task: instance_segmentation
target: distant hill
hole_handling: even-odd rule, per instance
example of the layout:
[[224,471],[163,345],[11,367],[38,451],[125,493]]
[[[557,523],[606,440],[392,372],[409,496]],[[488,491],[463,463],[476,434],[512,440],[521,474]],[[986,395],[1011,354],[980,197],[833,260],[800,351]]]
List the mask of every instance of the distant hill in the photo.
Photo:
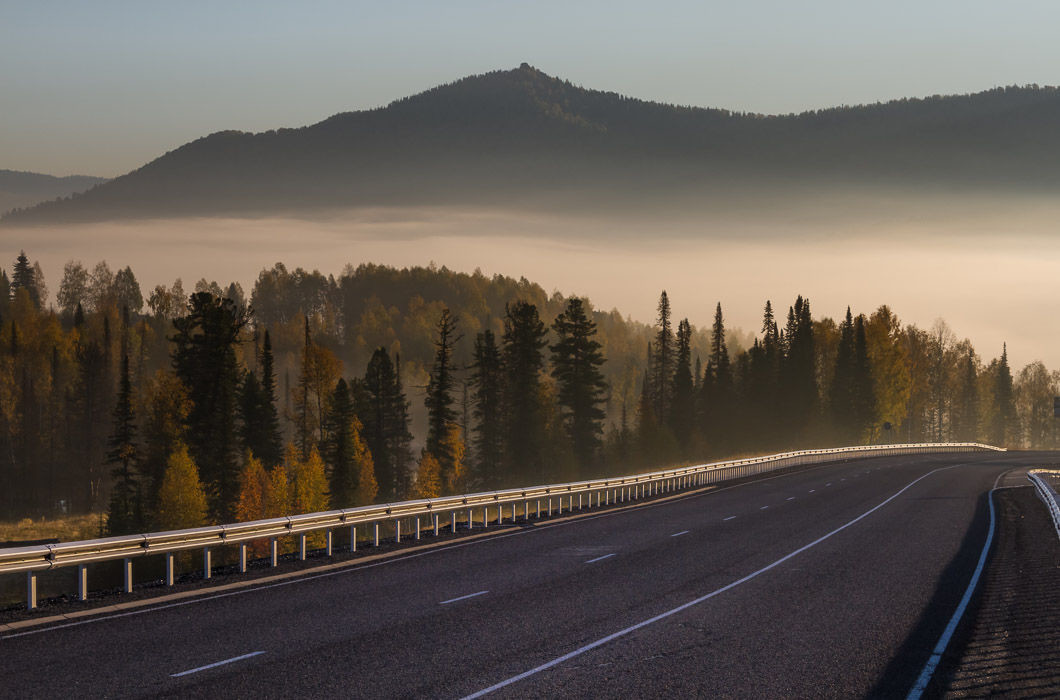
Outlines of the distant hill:
[[9,222],[87,221],[118,218],[293,213],[338,207],[449,204],[582,206],[739,191],[755,193],[762,188],[831,184],[908,187],[1056,189],[1060,182],[1060,89],[1034,86],[1000,88],[965,96],[943,96],[774,116],[660,104],[578,87],[523,64],[518,69],[472,76],[372,110],[339,114],[311,126],[258,133],[220,132],[195,140],[133,171],[68,200],[47,203],[4,217]]
[[63,177],[27,172],[0,169],[0,213],[19,207],[30,207],[49,200],[65,197],[87,190],[95,185],[105,182],[105,178],[78,175]]

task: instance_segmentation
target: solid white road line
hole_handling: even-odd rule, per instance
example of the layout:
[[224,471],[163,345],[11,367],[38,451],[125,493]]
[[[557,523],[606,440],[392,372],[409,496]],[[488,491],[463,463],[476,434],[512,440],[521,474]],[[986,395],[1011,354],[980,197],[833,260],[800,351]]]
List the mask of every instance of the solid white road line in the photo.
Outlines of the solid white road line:
[[671,537],[675,537],[687,534],[691,531],[685,530],[672,534]]
[[988,534],[975,570],[963,596],[936,645],[915,684],[907,696],[907,700],[917,700],[922,696],[942,657],[959,623],[976,588],[985,565],[994,535],[995,525],[994,488],[989,493],[988,497],[990,521]]
[[601,556],[585,561],[586,564],[597,562],[603,560],[616,556],[616,553],[612,553]]
[[916,479],[877,505],[830,532],[780,558],[768,565],[718,589],[650,618],[606,636],[529,670],[506,679],[486,688],[465,696],[462,700],[472,700],[501,689],[556,666],[635,631],[665,619],[739,586],[773,569],[857,523],[889,503],[921,481],[934,474],[965,465],[959,464],[933,470]]
[[488,590],[484,590],[478,592],[443,601],[438,604],[442,605],[446,605],[452,603],[483,595],[488,593]]
[[192,669],[181,672],[170,674],[170,676],[174,678],[188,675],[225,665],[260,655],[265,651],[256,651]]

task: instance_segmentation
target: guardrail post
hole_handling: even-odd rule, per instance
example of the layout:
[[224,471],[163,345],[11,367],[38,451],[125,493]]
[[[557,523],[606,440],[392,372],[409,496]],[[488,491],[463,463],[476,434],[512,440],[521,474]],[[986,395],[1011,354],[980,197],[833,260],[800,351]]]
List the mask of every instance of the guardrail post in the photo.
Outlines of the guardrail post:
[[78,582],[78,599],[81,601],[86,601],[88,593],[87,584],[87,564],[79,564],[77,574]]
[[31,611],[37,609],[37,576],[35,571],[27,571],[27,610]]
[[529,500],[524,500],[524,521],[530,520],[529,519]]
[[547,513],[550,518],[552,515],[552,499],[550,496],[548,499],[548,508]]
[[436,538],[439,534],[439,522],[440,518],[439,514],[435,513],[433,515],[433,533]]
[[123,560],[124,586],[124,591],[127,593],[132,593],[133,587],[132,558],[126,558]]
[[172,553],[166,553],[165,558],[165,586],[173,586],[175,577],[174,554]]
[[356,552],[357,548],[357,539],[356,526],[351,524],[350,529],[350,552],[352,553]]
[[488,520],[489,522],[488,513],[488,506],[483,506],[482,513],[483,511],[483,527],[488,527]]
[[468,528],[470,531],[473,527],[473,513],[472,508],[469,507],[467,510],[467,518]]
[[457,514],[455,510],[451,512],[451,530],[454,535],[457,531]]
[[562,515],[563,511],[563,498],[562,493],[558,498],[558,515]]
[[401,520],[399,519],[394,520],[395,526],[395,542],[400,544],[401,540]]
[[536,499],[536,518],[540,520],[541,514],[541,501],[538,497],[538,499]]
[[325,539],[326,555],[331,558],[333,551],[333,541],[332,530],[328,529],[325,533]]
[[416,516],[415,521],[415,538],[417,541],[421,539],[421,525],[419,516]]
[[271,567],[276,568],[278,565],[278,542],[276,537],[272,537],[270,540],[270,551]]
[[380,539],[380,526],[378,522],[373,523],[373,535],[374,547],[378,547]]
[[247,569],[247,545],[244,541],[239,544],[239,573],[246,573]]
[[305,561],[307,557],[307,535],[304,533],[299,533],[299,558],[301,561]]
[[211,579],[211,553],[209,547],[203,547],[203,564],[204,568],[203,577],[205,579]]

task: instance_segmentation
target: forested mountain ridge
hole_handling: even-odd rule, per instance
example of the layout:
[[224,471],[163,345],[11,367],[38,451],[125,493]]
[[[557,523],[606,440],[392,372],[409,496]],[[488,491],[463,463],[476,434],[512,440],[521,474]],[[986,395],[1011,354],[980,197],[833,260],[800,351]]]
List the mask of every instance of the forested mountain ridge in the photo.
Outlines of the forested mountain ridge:
[[38,173],[0,169],[0,213],[19,207],[26,207],[57,198],[66,197],[86,190],[98,184],[105,182],[105,178],[79,175],[60,177]]
[[195,140],[137,169],[74,198],[8,214],[4,221],[20,223],[193,215],[298,213],[336,207],[447,204],[516,205],[578,199],[583,206],[633,196],[638,202],[661,196],[710,194],[717,185],[744,190],[809,182],[901,186],[1054,188],[1060,181],[1060,91],[1049,86],[1005,87],[969,95],[941,96],[772,116],[655,103],[576,86],[524,64],[517,69],[472,76],[394,102],[383,108],[338,114],[308,127],[253,133],[223,131]]

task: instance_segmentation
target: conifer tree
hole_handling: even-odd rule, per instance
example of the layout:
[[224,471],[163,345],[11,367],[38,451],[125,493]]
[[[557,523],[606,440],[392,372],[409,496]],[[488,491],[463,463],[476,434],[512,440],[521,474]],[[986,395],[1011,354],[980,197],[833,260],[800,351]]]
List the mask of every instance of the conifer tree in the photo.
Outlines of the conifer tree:
[[452,393],[455,385],[455,380],[452,356],[454,344],[458,341],[456,321],[448,308],[444,308],[436,327],[437,336],[434,342],[435,350],[435,358],[429,377],[425,400],[428,416],[428,430],[425,449],[437,458],[441,476],[441,482],[444,486],[452,481],[454,468],[454,455],[449,453],[446,439],[450,426],[455,425],[458,418],[457,413],[453,406],[455,400]]
[[385,348],[380,347],[374,352],[366,370],[364,385],[365,394],[364,405],[358,408],[364,428],[363,436],[373,460],[378,484],[378,497],[386,502],[400,500],[408,492],[410,455],[409,447],[412,437],[408,428],[408,405],[401,383],[399,370],[391,360]]
[[997,365],[994,377],[994,404],[991,443],[1000,446],[1008,445],[1015,438],[1015,419],[1016,415],[1013,388],[1013,381],[1007,358],[1007,344],[1003,344],[1003,353]]
[[517,301],[506,306],[502,352],[504,375],[503,408],[505,437],[506,469],[505,479],[533,480],[542,474],[544,467],[541,456],[546,427],[544,411],[540,403],[541,391],[541,372],[544,361],[542,351],[546,344],[547,331],[534,304],[524,301]]
[[10,305],[11,293],[11,285],[5,269],[0,271],[0,315],[6,314]]
[[687,453],[691,443],[696,414],[695,390],[698,379],[693,378],[691,366],[691,327],[687,318],[679,322],[676,340],[676,364],[673,382],[673,402],[669,422],[674,435],[682,449]]
[[[333,508],[343,508],[371,502],[377,489],[372,458],[361,436],[362,427],[346,382],[340,379],[332,396],[331,402],[330,425],[325,455],[328,471],[331,502]],[[360,502],[367,492],[371,493],[368,501]],[[370,479],[362,487],[361,479]]]
[[258,418],[262,423],[260,430],[260,438],[257,455],[266,465],[275,465],[281,461],[283,454],[283,447],[277,410],[276,393],[277,389],[273,353],[269,330],[265,329],[260,359],[261,375],[260,383],[261,389],[261,405],[263,409],[263,415]]
[[954,415],[952,422],[953,438],[957,441],[976,441],[978,437],[979,408],[978,375],[974,352],[970,347],[961,364],[959,371],[958,386]]
[[558,400],[571,450],[583,471],[590,466],[600,445],[604,412],[599,406],[603,402],[606,383],[600,370],[605,361],[600,344],[596,339],[596,324],[587,315],[583,300],[571,296],[564,311],[555,320],[552,327],[558,342],[550,347],[552,355],[552,375],[556,380],[558,388]]
[[235,350],[240,341],[240,333],[249,320],[230,300],[218,298],[206,292],[192,294],[189,315],[172,321],[177,333],[170,339],[174,342],[173,364],[177,375],[188,390],[191,406],[187,421],[187,436],[190,451],[199,466],[211,497],[211,511],[218,520],[229,519],[238,496],[239,481],[237,415],[239,371]]
[[504,436],[502,416],[502,392],[503,372],[501,355],[492,331],[488,329],[477,335],[475,340],[474,353],[469,382],[472,389],[472,415],[474,419],[474,450],[477,480],[483,488],[494,489],[499,486],[504,456]]
[[844,444],[855,442],[856,422],[854,414],[855,372],[855,351],[854,324],[851,311],[848,306],[845,319],[840,326],[840,336],[829,394],[829,409],[832,424],[836,432],[836,439]]
[[31,266],[24,252],[25,251],[21,251],[15,262],[13,274],[10,284],[10,292],[12,296],[20,289],[25,289],[29,295],[30,299],[35,307],[39,309],[42,305],[42,301],[38,286],[35,278],[33,265]]
[[112,474],[113,481],[107,522],[108,530],[112,535],[127,534],[143,529],[144,519],[141,485],[136,466],[137,458],[135,417],[133,408],[128,356],[127,352],[122,354],[119,389],[113,413],[113,430],[108,443],[107,464],[113,465]]
[[184,529],[206,525],[207,509],[206,496],[199,478],[197,467],[186,445],[180,444],[169,459],[158,497],[158,507],[156,519],[158,529],[165,530]]
[[669,418],[672,399],[672,383],[674,371],[674,339],[672,329],[670,304],[665,290],[661,293],[658,305],[658,313],[657,326],[651,360],[652,369],[650,394],[654,413],[657,421],[665,421]]
[[876,419],[876,403],[875,388],[869,361],[865,321],[864,314],[859,314],[854,323],[853,392],[852,414],[855,427],[854,439],[859,444],[863,444],[870,435]]

